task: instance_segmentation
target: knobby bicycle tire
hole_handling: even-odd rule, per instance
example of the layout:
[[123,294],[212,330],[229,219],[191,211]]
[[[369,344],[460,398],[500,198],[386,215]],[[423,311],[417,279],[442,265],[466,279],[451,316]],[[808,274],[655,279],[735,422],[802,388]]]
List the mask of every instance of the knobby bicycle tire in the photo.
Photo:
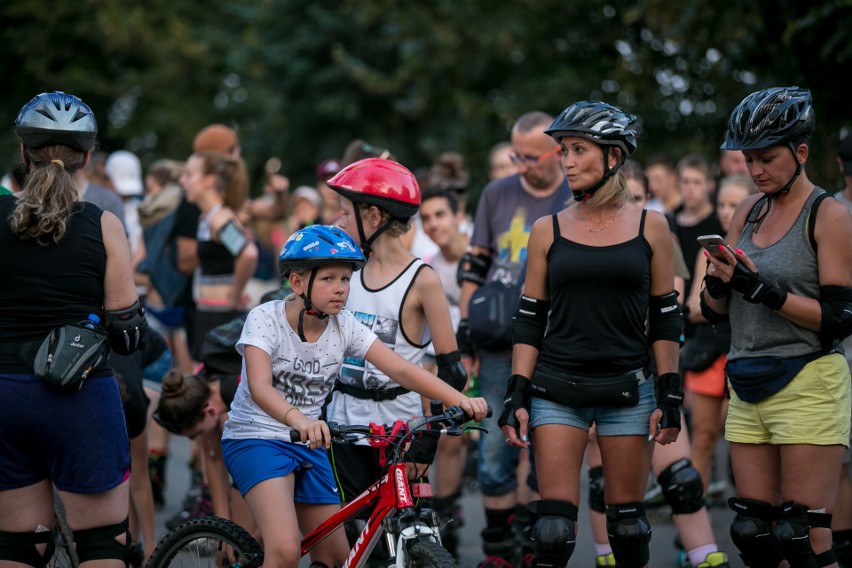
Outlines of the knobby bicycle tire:
[[79,564],[73,542],[73,533],[68,525],[64,505],[61,500],[57,491],[54,489],[54,525],[52,537],[54,547],[54,551],[52,557],[48,563],[48,568],[77,568]]
[[407,568],[458,568],[451,554],[437,543],[433,541],[426,540],[410,542],[407,549],[408,561],[406,564]]
[[212,516],[186,521],[165,535],[158,543],[146,568],[166,568],[173,567],[196,568],[212,568],[217,566],[217,553],[227,546],[233,551],[233,558],[229,559],[228,566],[232,568],[257,568],[263,564],[263,549],[247,531],[233,522],[216,517]]

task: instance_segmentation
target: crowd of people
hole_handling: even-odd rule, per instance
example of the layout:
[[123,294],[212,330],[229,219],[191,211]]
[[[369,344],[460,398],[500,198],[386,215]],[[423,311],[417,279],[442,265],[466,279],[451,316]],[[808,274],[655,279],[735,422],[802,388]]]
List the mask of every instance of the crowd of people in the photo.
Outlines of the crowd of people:
[[[251,180],[235,128],[211,123],[187,143],[187,156],[161,158],[146,167],[133,151],[97,151],[97,120],[83,100],[62,92],[42,93],[23,106],[15,124],[22,164],[4,177],[0,194],[0,390],[8,410],[0,422],[0,566],[44,566],[52,553],[53,491],[62,498],[82,564],[143,566],[156,543],[153,512],[164,505],[171,435],[193,440],[192,484],[182,511],[169,525],[209,513],[236,521],[263,543],[266,567],[299,565],[299,534],[311,530],[382,475],[382,451],[367,444],[332,444],[326,423],[388,423],[428,412],[432,400],[461,407],[490,431],[488,435],[420,439],[406,455],[410,480],[431,480],[445,548],[457,554],[462,479],[475,453],[475,479],[485,517],[480,568],[566,567],[575,547],[584,463],[596,565],[642,568],[650,561],[649,488],[656,486],[674,516],[683,567],[724,568],[738,564],[718,547],[709,515],[728,514],[741,563],[752,568],[852,566],[852,476],[849,469],[852,414],[852,214],[852,134],[839,144],[838,163],[846,184],[831,200],[806,174],[815,112],[808,90],[787,86],[753,92],[732,111],[716,162],[699,154],[634,160],[641,139],[636,117],[605,101],[574,101],[556,116],[538,110],[523,113],[486,156],[490,181],[472,204],[465,157],[449,150],[424,167],[406,167],[388,150],[356,138],[337,156],[318,160],[312,184],[293,188],[275,158],[267,161],[262,181]],[[493,283],[512,299],[510,339],[491,338],[475,312],[495,300]],[[312,552],[311,567],[330,568],[344,561],[357,531],[334,534]],[[73,337],[91,339],[90,359],[60,369]],[[727,494],[731,512],[708,511],[708,497]],[[730,463],[715,461],[723,436],[729,447]],[[291,429],[299,432],[305,444],[290,443]]]

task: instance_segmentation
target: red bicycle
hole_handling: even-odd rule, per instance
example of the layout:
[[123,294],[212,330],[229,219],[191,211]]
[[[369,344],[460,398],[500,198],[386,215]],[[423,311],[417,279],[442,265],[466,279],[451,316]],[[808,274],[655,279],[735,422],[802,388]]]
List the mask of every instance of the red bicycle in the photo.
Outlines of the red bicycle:
[[[460,407],[449,407],[444,412],[387,425],[343,425],[328,423],[333,441],[347,443],[366,437],[373,439],[373,445],[379,443],[386,448],[386,474],[301,540],[301,555],[305,556],[320,542],[347,521],[356,519],[362,510],[369,509],[371,513],[341,568],[360,568],[365,566],[371,552],[384,535],[388,555],[387,566],[401,568],[456,568],[455,560],[441,545],[439,520],[434,510],[416,507],[415,498],[431,497],[431,485],[425,483],[409,484],[404,461],[405,453],[417,434],[458,436],[469,430],[487,431],[478,426],[467,424],[469,419]],[[233,522],[216,517],[207,517],[186,522],[164,535],[154,551],[147,568],[226,566],[230,568],[260,568],[263,563],[263,549],[248,532]],[[293,431],[293,442],[299,441],[299,432]]]

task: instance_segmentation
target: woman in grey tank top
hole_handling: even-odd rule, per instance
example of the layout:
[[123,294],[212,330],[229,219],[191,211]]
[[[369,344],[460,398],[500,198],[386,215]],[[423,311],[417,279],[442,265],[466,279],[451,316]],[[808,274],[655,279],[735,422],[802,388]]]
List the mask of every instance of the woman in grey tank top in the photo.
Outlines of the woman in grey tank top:
[[852,219],[843,205],[829,198],[816,210],[825,191],[812,184],[803,168],[809,154],[809,138],[814,129],[814,114],[809,91],[796,87],[766,89],[749,95],[732,111],[723,150],[742,150],[759,193],[744,200],[736,210],[728,235],[732,248],[707,257],[710,263],[701,296],[703,313],[712,322],[731,317],[732,343],[726,368],[731,398],[726,425],[726,438],[730,443],[737,495],[729,504],[736,513],[730,533],[748,567],[775,567],[785,558],[791,566],[837,566],[830,531],[842,459],[849,442],[851,398],[849,370],[838,343],[849,330],[850,288],[852,281]]

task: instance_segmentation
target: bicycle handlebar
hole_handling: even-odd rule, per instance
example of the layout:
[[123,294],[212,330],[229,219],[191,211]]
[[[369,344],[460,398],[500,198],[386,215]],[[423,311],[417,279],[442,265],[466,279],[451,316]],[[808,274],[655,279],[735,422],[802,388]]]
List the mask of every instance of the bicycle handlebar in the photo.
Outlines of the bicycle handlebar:
[[[404,421],[400,421],[404,426],[399,432],[397,437],[402,437],[418,430],[437,432],[450,435],[460,435],[463,431],[453,432],[471,419],[459,406],[450,406],[443,413],[417,417]],[[370,425],[345,425],[332,422],[327,424],[333,441],[346,442],[352,441],[352,435],[367,435],[376,434]],[[291,428],[290,435],[290,442],[297,443],[302,441],[300,432]],[[427,430],[423,426],[440,423],[446,426],[438,430]],[[395,424],[384,425],[385,437],[389,436]],[[492,408],[488,405],[486,417],[492,417]]]

